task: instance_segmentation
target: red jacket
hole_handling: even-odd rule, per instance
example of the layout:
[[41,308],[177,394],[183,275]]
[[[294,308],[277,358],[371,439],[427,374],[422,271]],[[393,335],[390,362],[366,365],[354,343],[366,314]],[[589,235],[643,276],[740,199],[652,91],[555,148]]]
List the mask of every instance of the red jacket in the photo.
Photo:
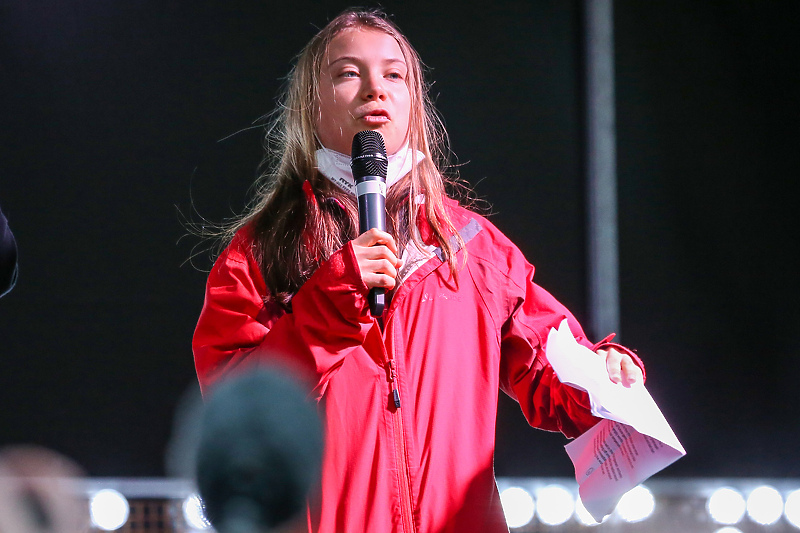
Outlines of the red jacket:
[[[493,474],[497,396],[500,388],[518,401],[530,425],[576,437],[598,421],[589,412],[587,395],[558,381],[543,352],[548,332],[566,317],[578,341],[591,347],[570,311],[532,281],[534,269],[515,246],[487,220],[460,207],[454,209],[454,221],[466,243],[467,263],[459,272],[457,289],[452,281],[448,265],[434,255],[396,287],[381,327],[369,314],[365,288],[350,243],[323,263],[293,298],[291,314],[266,301],[266,286],[250,251],[251,242],[246,231],[240,232],[216,263],[209,276],[206,298],[193,341],[197,374],[204,392],[224,373],[244,360],[276,358],[279,353],[310,371],[327,432],[321,484],[321,501],[310,505],[309,529],[325,533],[454,532],[479,533],[508,532]],[[396,407],[392,390],[399,392],[400,408]]]

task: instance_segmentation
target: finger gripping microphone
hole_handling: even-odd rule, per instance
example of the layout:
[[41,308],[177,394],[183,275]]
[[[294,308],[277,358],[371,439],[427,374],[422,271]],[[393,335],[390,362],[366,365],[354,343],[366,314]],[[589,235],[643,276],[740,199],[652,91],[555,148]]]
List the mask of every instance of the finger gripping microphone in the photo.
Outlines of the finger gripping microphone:
[[[388,161],[383,137],[378,131],[366,130],[358,133],[354,136],[352,146],[351,167],[356,186],[359,215],[359,234],[374,228],[385,232],[385,202]],[[368,296],[370,311],[373,316],[377,317],[382,315],[385,307],[385,291],[381,288],[372,288]]]

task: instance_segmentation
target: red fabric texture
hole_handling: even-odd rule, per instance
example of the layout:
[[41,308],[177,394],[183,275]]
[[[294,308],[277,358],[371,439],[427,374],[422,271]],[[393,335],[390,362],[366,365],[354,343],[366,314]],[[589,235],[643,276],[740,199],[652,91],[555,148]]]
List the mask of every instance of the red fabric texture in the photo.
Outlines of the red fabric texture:
[[[192,342],[201,389],[206,394],[218,380],[244,362],[284,361],[301,369],[310,379],[309,392],[318,400],[327,435],[320,494],[309,506],[310,531],[326,533],[363,532],[508,532],[493,475],[497,394],[501,389],[517,401],[530,425],[576,437],[595,424],[586,393],[560,383],[545,356],[546,334],[566,317],[578,342],[592,348],[577,321],[563,305],[532,281],[534,268],[502,233],[486,220],[462,208],[452,208],[457,228],[477,220],[481,230],[466,243],[467,261],[460,269],[457,288],[447,265],[434,255],[398,286],[383,317],[384,329],[369,315],[366,286],[362,283],[352,247],[348,244],[320,266],[293,299],[291,314],[268,302],[265,285],[250,249],[252,240],[246,229],[240,232],[214,265],[208,280],[205,303]],[[393,386],[397,386],[402,406],[397,409],[391,399]]]

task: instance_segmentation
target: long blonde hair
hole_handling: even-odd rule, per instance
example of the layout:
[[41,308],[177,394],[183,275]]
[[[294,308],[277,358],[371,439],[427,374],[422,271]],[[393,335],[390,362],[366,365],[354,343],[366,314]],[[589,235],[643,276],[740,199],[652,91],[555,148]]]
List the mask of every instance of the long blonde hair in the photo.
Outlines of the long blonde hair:
[[448,168],[449,147],[446,132],[430,100],[420,57],[399,29],[379,10],[347,10],[328,23],[303,49],[289,75],[280,103],[266,137],[267,169],[256,183],[255,194],[246,213],[226,228],[226,243],[242,226],[251,226],[254,238],[253,253],[260,266],[271,299],[289,310],[291,298],[322,262],[358,234],[358,214],[355,199],[328,181],[316,169],[315,151],[320,147],[314,133],[318,111],[319,79],[323,60],[330,42],[342,31],[353,28],[365,28],[383,31],[397,40],[409,69],[407,79],[411,100],[411,113],[408,138],[410,147],[423,153],[426,157],[412,168],[410,173],[389,189],[386,200],[388,229],[401,248],[411,238],[421,245],[417,233],[408,229],[417,226],[418,215],[415,198],[424,194],[425,217],[454,277],[457,281],[455,253],[463,244],[445,207],[448,185],[453,185],[455,191],[464,188],[455,177],[446,177],[442,170]]

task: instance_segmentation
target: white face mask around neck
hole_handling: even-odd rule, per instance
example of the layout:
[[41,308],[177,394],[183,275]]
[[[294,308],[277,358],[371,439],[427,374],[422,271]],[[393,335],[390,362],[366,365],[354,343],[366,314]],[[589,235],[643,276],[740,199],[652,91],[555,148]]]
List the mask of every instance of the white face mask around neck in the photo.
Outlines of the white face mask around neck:
[[[351,160],[350,156],[323,147],[316,151],[317,169],[328,179],[343,190],[355,196],[356,188],[350,165]],[[426,157],[422,152],[411,150],[406,143],[397,153],[388,156],[387,187],[388,188],[405,176],[412,168]],[[416,153],[416,161],[414,155]]]

